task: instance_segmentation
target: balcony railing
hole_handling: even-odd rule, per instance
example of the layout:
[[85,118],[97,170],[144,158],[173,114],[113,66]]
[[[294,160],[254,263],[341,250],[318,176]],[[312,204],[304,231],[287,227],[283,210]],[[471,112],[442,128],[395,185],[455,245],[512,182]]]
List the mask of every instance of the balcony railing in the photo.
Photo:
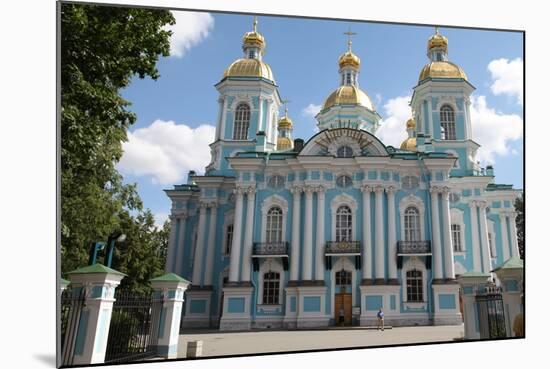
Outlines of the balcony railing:
[[288,256],[288,242],[257,242],[253,244],[253,256],[261,257],[262,256]]
[[360,255],[361,251],[361,245],[359,241],[327,241],[325,247],[325,255],[332,254],[343,254]]
[[406,254],[410,255],[419,254],[427,254],[431,255],[431,245],[430,241],[397,241],[397,250],[398,254]]

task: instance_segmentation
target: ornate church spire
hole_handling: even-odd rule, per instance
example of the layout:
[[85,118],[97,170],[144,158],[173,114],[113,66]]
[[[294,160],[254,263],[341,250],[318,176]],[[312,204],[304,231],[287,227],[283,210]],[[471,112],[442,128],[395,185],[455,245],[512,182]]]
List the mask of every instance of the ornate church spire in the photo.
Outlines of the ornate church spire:
[[339,63],[339,71],[341,76],[341,80],[340,84],[343,86],[345,85],[358,86],[358,77],[360,65],[360,58],[352,52],[352,42],[351,37],[357,34],[357,33],[351,31],[351,28],[346,32],[343,33],[348,36],[348,47],[347,51],[340,56],[338,61]]
[[256,59],[261,60],[266,45],[265,40],[262,34],[257,31],[258,22],[256,17],[254,17],[253,24],[253,31],[245,33],[243,37],[243,47],[244,57],[247,59]]

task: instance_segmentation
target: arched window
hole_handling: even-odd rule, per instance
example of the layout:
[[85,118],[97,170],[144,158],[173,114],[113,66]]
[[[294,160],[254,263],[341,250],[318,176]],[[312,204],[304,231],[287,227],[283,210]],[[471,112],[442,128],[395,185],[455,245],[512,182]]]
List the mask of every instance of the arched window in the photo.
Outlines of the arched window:
[[455,116],[453,108],[445,104],[440,111],[441,130],[442,140],[456,140],[456,135]]
[[283,214],[282,209],[276,206],[270,209],[267,214],[266,231],[266,243],[278,243],[282,241],[282,232]]
[[268,272],[263,275],[263,291],[262,304],[279,304],[280,275],[279,273],[271,271]]
[[344,205],[338,208],[336,214],[336,242],[348,241],[352,241],[352,211],[348,206]]
[[225,254],[229,255],[231,252],[231,248],[233,236],[233,224],[231,224],[226,227],[226,235]]
[[248,131],[250,119],[250,110],[249,106],[245,103],[240,103],[237,107],[235,114],[234,128],[233,139],[236,140],[246,140],[248,137]]
[[421,241],[420,228],[420,218],[419,211],[416,207],[410,206],[405,210],[404,217],[404,229],[405,241]]
[[455,252],[460,252],[464,250],[462,250],[461,237],[461,226],[457,224],[452,224],[451,226],[452,236],[452,240],[453,248]]
[[337,157],[346,158],[351,158],[353,155],[353,150],[348,146],[342,146],[337,149]]
[[418,270],[414,269],[406,272],[406,276],[407,290],[407,302],[423,302],[423,289],[422,272]]

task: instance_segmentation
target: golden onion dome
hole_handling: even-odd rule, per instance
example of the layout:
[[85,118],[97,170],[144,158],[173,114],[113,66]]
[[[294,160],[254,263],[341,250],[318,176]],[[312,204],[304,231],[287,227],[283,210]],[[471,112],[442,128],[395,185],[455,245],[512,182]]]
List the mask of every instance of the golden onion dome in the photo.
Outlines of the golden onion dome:
[[410,137],[405,140],[402,143],[400,147],[401,150],[413,151],[417,151],[416,142],[416,137]]
[[292,120],[286,115],[280,119],[278,123],[278,128],[288,129],[292,128],[293,124]]
[[223,77],[259,77],[267,79],[274,82],[274,78],[270,66],[266,63],[257,59],[238,59],[229,66],[225,71]]
[[448,39],[437,31],[436,30],[436,34],[432,35],[429,39],[428,42],[428,51],[434,48],[442,48],[446,51],[447,51],[448,43]]
[[467,76],[460,66],[448,61],[434,61],[424,66],[420,74],[419,78],[419,82],[424,80],[428,78],[461,78],[467,81]]
[[370,110],[374,112],[374,107],[371,100],[367,94],[357,87],[352,85],[345,85],[339,87],[333,92],[328,96],[323,105],[322,111],[336,105],[359,105],[365,107]]
[[353,67],[357,69],[360,67],[360,58],[356,55],[350,50],[348,50],[340,56],[338,61],[340,69],[349,66]]
[[410,118],[406,123],[406,128],[408,129],[417,127],[416,126],[416,124],[414,118]]
[[244,34],[243,39],[243,45],[258,47],[262,49],[265,48],[265,40],[263,36],[263,35],[258,32],[254,31],[252,31]]
[[277,150],[286,150],[291,149],[293,148],[293,144],[291,139],[287,137],[278,137],[277,140]]

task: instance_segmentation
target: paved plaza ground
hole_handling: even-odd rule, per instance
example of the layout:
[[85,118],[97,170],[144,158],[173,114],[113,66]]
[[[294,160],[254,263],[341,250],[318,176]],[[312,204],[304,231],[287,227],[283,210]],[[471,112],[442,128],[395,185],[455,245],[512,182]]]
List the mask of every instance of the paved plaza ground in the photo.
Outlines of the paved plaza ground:
[[335,328],[323,330],[264,331],[232,332],[206,331],[194,331],[184,332],[180,336],[178,350],[178,358],[185,358],[188,341],[203,341],[203,357],[274,352],[339,348],[350,347],[360,347],[431,342],[451,341],[463,338],[464,325],[457,326],[432,326],[398,327],[382,331],[360,327],[346,328]]

